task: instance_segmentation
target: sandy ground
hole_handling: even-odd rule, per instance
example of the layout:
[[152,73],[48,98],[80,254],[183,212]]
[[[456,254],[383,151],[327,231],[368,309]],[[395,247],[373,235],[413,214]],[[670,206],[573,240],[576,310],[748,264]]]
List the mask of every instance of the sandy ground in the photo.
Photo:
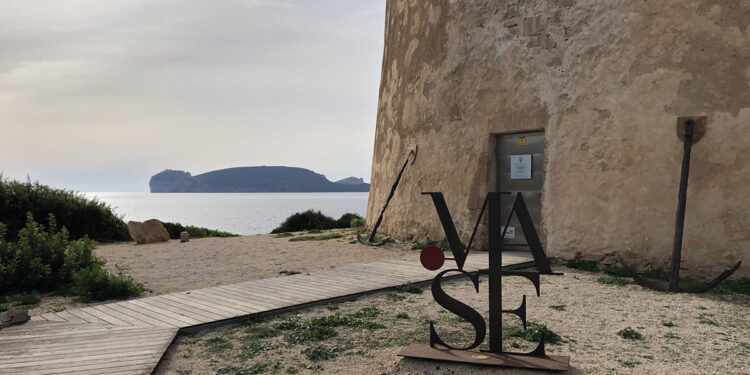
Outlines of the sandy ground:
[[[113,270],[120,268],[148,289],[144,296],[184,291],[263,278],[277,277],[281,271],[308,272],[347,265],[417,255],[416,251],[409,251],[397,246],[369,247],[353,242],[354,232],[350,230],[324,232],[340,232],[346,235],[342,238],[316,241],[289,242],[289,238],[276,238],[272,235],[260,235],[225,238],[214,238],[192,239],[184,244],[176,240],[160,243],[137,245],[133,242],[101,245],[95,250],[97,255],[107,260],[107,268]],[[39,306],[29,311],[33,315],[85,305],[74,303],[72,297],[47,296]],[[302,235],[319,235],[315,234],[297,233],[295,237]]]
[[353,235],[348,235],[343,238],[320,241],[289,242],[289,238],[275,238],[271,235],[257,235],[226,238],[216,238],[194,239],[184,243],[174,240],[167,242],[142,245],[127,243],[101,246],[96,249],[96,253],[107,260],[109,267],[119,266],[139,282],[157,294],[176,292],[278,276],[280,271],[308,272],[357,263],[365,263],[415,254],[393,247],[374,248],[351,242]]
[[[537,298],[531,283],[518,277],[506,277],[503,281],[503,308],[514,308],[520,303],[522,294],[527,294],[529,320],[545,324],[563,338],[560,344],[547,346],[547,353],[571,356],[569,374],[747,374],[750,367],[750,297],[736,294],[716,295],[669,294],[646,290],[636,285],[618,286],[601,284],[596,280],[604,274],[587,273],[558,266],[565,276],[542,276],[541,297]],[[155,374],[308,374],[312,373],[341,374],[534,374],[539,373],[520,370],[501,370],[464,365],[404,359],[396,355],[402,348],[412,343],[426,343],[429,336],[429,321],[435,321],[438,332],[446,341],[458,346],[468,345],[474,337],[472,327],[434,303],[428,287],[423,294],[380,293],[335,306],[312,308],[300,311],[298,316],[288,315],[257,323],[246,322],[220,328],[206,329],[196,333],[178,335]],[[294,321],[303,326],[312,319],[335,314],[358,321],[382,324],[381,328],[338,326],[334,336],[320,341],[292,342],[293,330],[283,330],[278,323]],[[482,278],[479,295],[472,289],[468,280],[446,282],[444,289],[451,295],[475,308],[486,317],[488,309],[486,278]],[[509,337],[506,331],[505,350],[529,351],[533,344],[521,338]],[[643,339],[624,339],[616,333],[628,326],[642,334]],[[316,349],[335,353],[334,358],[313,360],[307,356]],[[506,315],[505,326],[519,325],[520,321]]]

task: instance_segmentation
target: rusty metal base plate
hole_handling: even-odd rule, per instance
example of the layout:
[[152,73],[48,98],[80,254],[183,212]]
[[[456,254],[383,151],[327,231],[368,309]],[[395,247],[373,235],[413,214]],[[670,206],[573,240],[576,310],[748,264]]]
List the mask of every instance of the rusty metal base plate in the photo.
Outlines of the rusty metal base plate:
[[570,357],[551,355],[539,357],[506,353],[501,354],[473,351],[446,349],[433,348],[427,345],[419,344],[412,344],[401,351],[398,355],[404,357],[431,360],[455,362],[479,365],[531,369],[554,371],[564,371],[568,369]]

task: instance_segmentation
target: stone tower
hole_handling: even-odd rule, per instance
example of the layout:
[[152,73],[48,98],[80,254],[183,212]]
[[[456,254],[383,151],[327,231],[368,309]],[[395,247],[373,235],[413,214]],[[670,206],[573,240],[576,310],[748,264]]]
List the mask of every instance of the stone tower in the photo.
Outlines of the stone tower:
[[[548,255],[570,259],[578,254],[593,261],[619,255],[643,267],[667,265],[671,249],[683,146],[675,131],[678,116],[707,116],[705,137],[693,147],[682,263],[688,271],[713,273],[739,260],[750,265],[750,1],[686,0],[633,1],[599,0],[387,1],[384,51],[367,225],[373,225],[408,150],[418,144],[420,152],[414,164],[408,167],[378,232],[403,239],[443,239],[443,233],[430,199],[419,192],[442,190],[461,236],[467,241],[487,191],[513,190],[515,166],[507,163],[507,156],[532,155],[533,178],[539,177],[540,224]],[[524,149],[527,136],[541,136],[541,153]],[[750,266],[742,266],[737,274],[750,276]],[[479,234],[486,240],[486,228]]]

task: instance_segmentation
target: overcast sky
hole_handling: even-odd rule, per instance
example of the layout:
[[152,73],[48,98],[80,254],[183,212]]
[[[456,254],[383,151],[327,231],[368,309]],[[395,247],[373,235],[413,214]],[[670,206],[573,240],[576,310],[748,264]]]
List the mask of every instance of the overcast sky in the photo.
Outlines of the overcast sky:
[[383,43],[385,0],[232,0],[222,1],[144,0],[3,0],[0,6],[0,171],[6,178],[39,180],[43,184],[83,191],[147,191],[150,176],[166,168],[184,170],[196,174],[229,166],[282,165],[309,168],[334,180],[350,176],[370,178]]

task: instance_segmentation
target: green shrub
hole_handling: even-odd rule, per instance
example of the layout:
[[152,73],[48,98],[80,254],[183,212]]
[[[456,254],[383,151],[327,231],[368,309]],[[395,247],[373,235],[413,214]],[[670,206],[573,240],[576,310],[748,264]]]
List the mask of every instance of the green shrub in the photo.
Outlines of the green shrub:
[[631,282],[631,281],[627,279],[620,277],[614,276],[616,277],[600,277],[596,280],[601,284],[607,285],[624,286],[632,283]]
[[358,214],[352,213],[344,213],[340,218],[336,220],[335,228],[349,228],[353,227],[352,222],[356,220],[364,222],[364,218]]
[[630,274],[624,269],[619,267],[609,266],[605,268],[604,272],[609,275],[619,277],[630,277]]
[[593,261],[589,261],[580,259],[574,259],[567,262],[567,267],[580,270],[591,272],[598,272],[599,270],[597,263]]
[[423,293],[423,289],[419,287],[412,284],[406,284],[398,286],[397,285],[396,289],[398,292],[415,294],[419,294]]
[[362,218],[354,218],[350,223],[350,227],[353,228],[361,228],[366,226],[366,221]]
[[168,232],[171,239],[180,239],[181,232],[185,231],[189,232],[190,238],[222,237],[233,237],[238,235],[227,232],[199,227],[189,225],[185,226],[179,223],[163,222],[164,227]]
[[306,355],[309,360],[316,361],[327,360],[332,359],[336,357],[343,351],[341,347],[333,346],[315,345],[304,350],[302,353]]
[[717,286],[714,292],[719,293],[735,293],[747,295],[750,295],[750,278],[742,278],[738,279],[726,280]]
[[556,333],[550,330],[546,325],[528,321],[526,330],[521,326],[515,326],[510,329],[509,335],[512,337],[518,337],[533,342],[539,342],[543,336],[546,344],[557,344],[561,342],[561,337]]
[[[28,181],[24,183],[3,179],[0,174],[0,222],[4,223],[7,229],[7,238],[13,239],[17,238],[20,231],[25,227],[28,213],[37,218],[48,218],[51,213],[60,225],[66,227],[71,238],[78,239],[87,236],[101,242],[126,241],[130,239],[127,227],[120,217],[113,213],[112,208],[106,204],[95,199],[90,199],[73,191],[53,188],[37,183]],[[50,228],[52,223],[45,223]]]
[[347,213],[343,215],[337,220],[322,213],[311,209],[306,211],[293,214],[284,220],[281,225],[271,231],[272,234],[287,232],[296,232],[310,230],[324,230],[340,228],[350,228],[353,220],[358,219],[364,219],[360,216],[353,213]]
[[635,340],[639,340],[643,339],[643,335],[630,327],[627,327],[617,332],[617,335],[623,338],[628,339]]
[[33,305],[37,304],[41,302],[41,298],[39,296],[35,291],[30,293],[20,293],[16,294],[6,297],[6,301],[18,305]]
[[102,301],[112,299],[124,299],[133,296],[137,296],[143,293],[145,289],[143,285],[136,282],[129,276],[120,271],[116,274],[110,273],[100,267],[92,267],[88,268],[83,268],[74,272],[73,277],[74,281],[73,292],[80,297],[81,301]]
[[96,243],[86,237],[73,241],[69,240],[69,235],[65,226],[58,231],[54,214],[50,214],[48,219],[49,225],[49,232],[43,226],[34,221],[33,215],[28,213],[26,226],[18,231],[18,240],[14,242],[9,242],[5,240],[7,232],[5,226],[0,222],[0,296],[13,292],[20,292],[37,290],[44,291],[56,290],[60,285],[70,284],[73,272],[83,267],[101,266],[104,262],[93,254]]

